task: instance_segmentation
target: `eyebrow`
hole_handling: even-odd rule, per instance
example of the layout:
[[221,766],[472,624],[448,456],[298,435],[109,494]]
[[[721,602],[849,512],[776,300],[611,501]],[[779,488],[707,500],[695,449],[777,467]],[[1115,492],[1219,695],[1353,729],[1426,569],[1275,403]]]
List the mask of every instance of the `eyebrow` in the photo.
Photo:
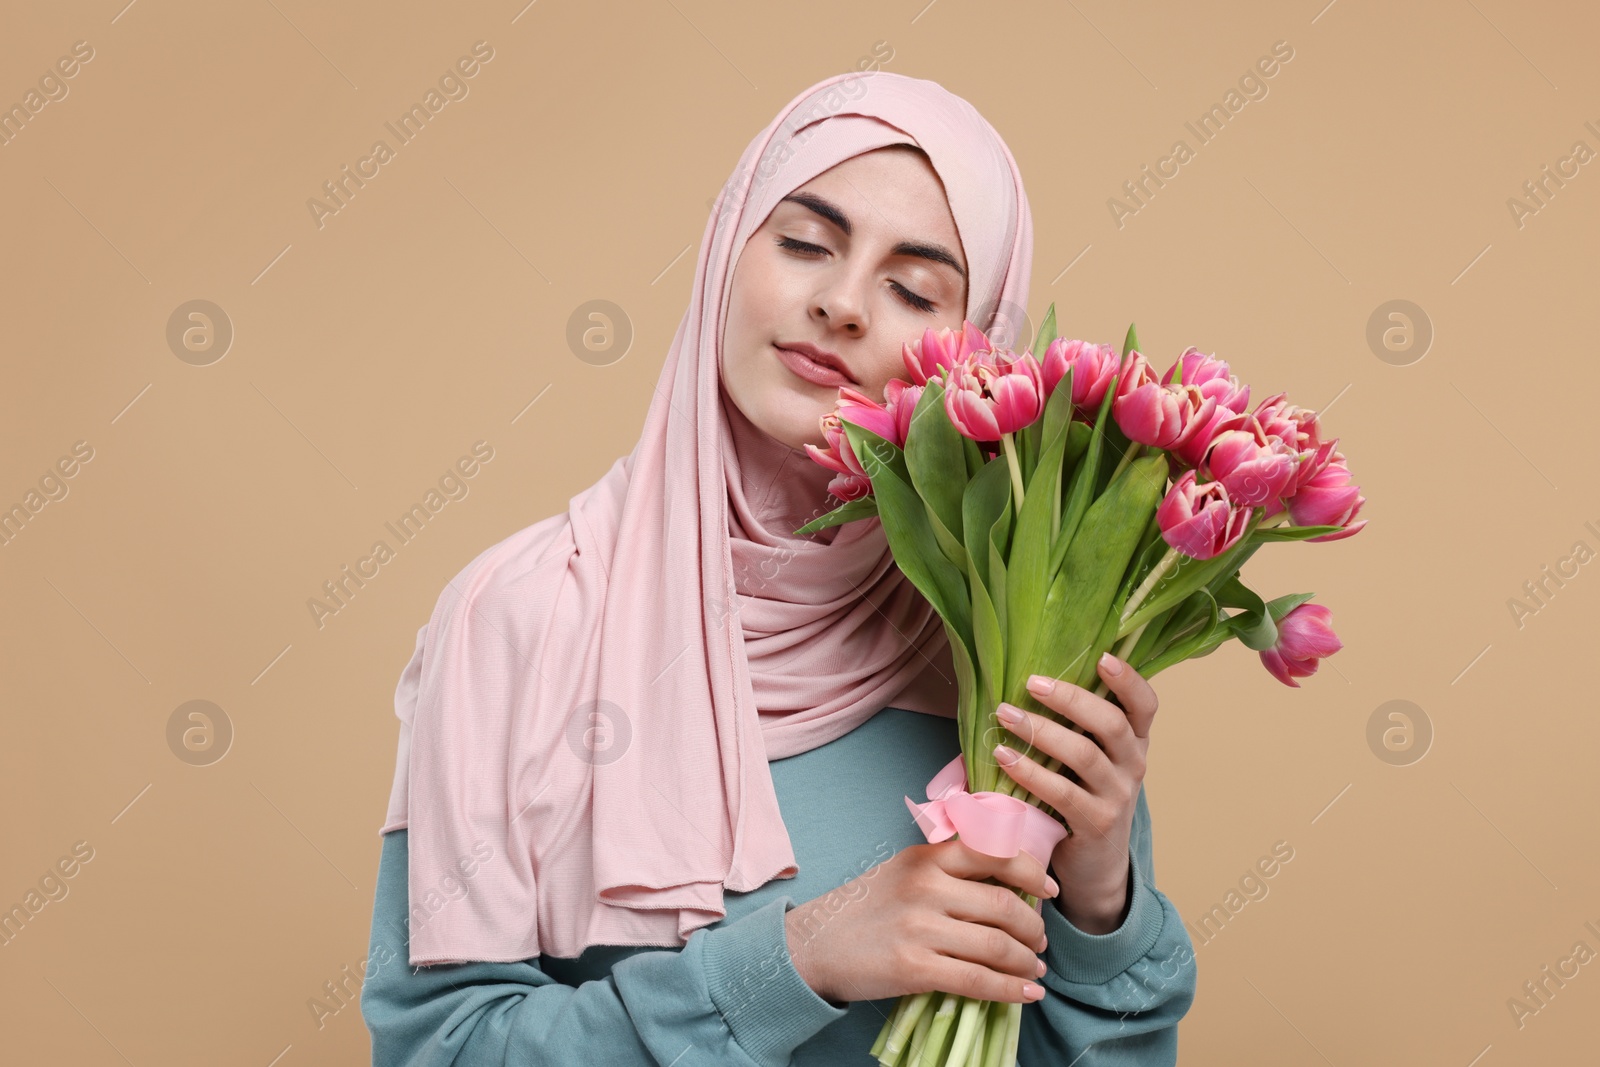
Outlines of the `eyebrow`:
[[[835,225],[848,236],[852,233],[853,227],[850,219],[839,207],[823,197],[807,192],[798,192],[783,197],[780,202],[794,202],[809,209]],[[891,254],[914,256],[945,264],[957,271],[963,279],[967,279],[967,272],[951,252],[943,246],[935,243],[903,241],[891,248]]]

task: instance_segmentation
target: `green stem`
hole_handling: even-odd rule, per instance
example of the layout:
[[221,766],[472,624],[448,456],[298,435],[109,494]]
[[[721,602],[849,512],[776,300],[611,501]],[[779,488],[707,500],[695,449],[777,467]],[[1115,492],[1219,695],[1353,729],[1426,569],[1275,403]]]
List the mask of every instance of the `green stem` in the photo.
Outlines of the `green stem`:
[[1024,490],[1020,465],[1012,433],[1003,433],[1001,437],[1010,472],[1015,500],[1015,513],[1020,514],[1024,498]]
[[881,1063],[896,1063],[917,1025],[927,1013],[926,1009],[934,994],[930,991],[918,994],[902,996],[897,1005],[896,1012],[885,1025],[879,1037],[887,1035],[881,1048],[875,1044],[871,1053],[878,1056]]
[[915,1028],[906,1060],[907,1067],[914,1067],[918,1064],[935,1016],[935,1012],[931,1010],[923,1010]]
[[1133,630],[1127,636],[1114,654],[1125,662],[1128,662],[1128,656],[1137,644],[1140,638],[1153,620],[1147,620]]
[[922,1012],[922,1019],[917,1020],[917,1029],[910,1037],[910,1047],[906,1054],[906,1067],[918,1067],[922,1062],[922,1049],[928,1045],[928,1032],[933,1029],[933,1008]]
[[1124,622],[1133,614],[1159,581],[1178,561],[1179,554],[1176,549],[1169,546],[1159,561],[1130,597],[1122,612],[1119,622]]
[[975,1040],[981,1040],[981,1023],[985,1015],[985,1001],[969,998],[964,998],[951,1050],[943,1062],[952,1067],[966,1067]]
[[1020,1042],[1021,1003],[1008,1002],[1007,1009],[1007,1039],[999,1062],[1007,1067],[1015,1067],[1017,1054]]
[[1001,1058],[1010,1035],[1011,1017],[1010,1007],[1021,1007],[1011,1002],[995,1002],[991,1007],[989,1022],[986,1028],[984,1051],[979,1067],[1015,1067],[1014,1061],[1003,1062]]
[[933,1018],[927,1036],[919,1057],[913,1063],[914,1067],[939,1067],[945,1061],[941,1054],[951,1026],[956,1019],[956,1009],[964,998],[945,991]]
[[1123,455],[1117,466],[1115,467],[1107,484],[1115,481],[1117,476],[1142,450],[1144,446],[1136,441]]
[[888,1041],[897,1028],[899,1021],[904,1017],[913,998],[909,996],[901,996],[897,1001],[894,1011],[881,1028],[874,1043],[869,1050],[869,1055],[879,1059],[880,1064],[894,1064],[898,1059],[898,1048],[893,1052],[887,1051]]

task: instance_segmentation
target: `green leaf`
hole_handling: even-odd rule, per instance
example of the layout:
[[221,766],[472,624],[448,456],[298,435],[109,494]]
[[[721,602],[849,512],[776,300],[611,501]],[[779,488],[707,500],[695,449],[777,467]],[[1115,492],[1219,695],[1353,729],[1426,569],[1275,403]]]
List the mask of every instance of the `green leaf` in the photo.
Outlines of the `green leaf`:
[[[1202,587],[1173,609],[1159,629],[1161,646],[1167,646],[1192,635],[1197,627],[1214,625],[1218,614],[1218,606],[1215,596],[1208,590]],[[1145,633],[1157,628],[1153,623]]]
[[845,503],[794,531],[794,536],[803,536],[823,529],[859,519],[876,516],[878,512],[876,499],[871,494]]
[[1084,659],[1102,639],[1107,643],[1115,635],[1117,618],[1107,615],[1152,510],[1157,506],[1166,483],[1166,456],[1158,454],[1133,460],[1084,514],[1081,525],[1046,596],[1030,659],[1011,670],[1006,691],[1015,692],[1029,672],[1071,678],[1093,667],[1093,659]]
[[[1121,624],[1118,637],[1135,630],[1146,621],[1160,615],[1202,587],[1210,587],[1238,571],[1260,545],[1253,545],[1248,537],[1241,537],[1233,547],[1207,560],[1200,560],[1180,553],[1176,564],[1155,587],[1134,613]],[[1158,453],[1153,458],[1165,459],[1164,454]]]
[[1313,525],[1309,526],[1283,526],[1258,528],[1250,534],[1251,540],[1257,543],[1302,540],[1337,532],[1345,527],[1335,525]]
[[1237,572],[1220,584],[1216,592],[1218,602],[1224,606],[1244,609],[1237,615],[1230,616],[1229,624],[1242,643],[1253,650],[1260,651],[1272,648],[1277,638],[1277,628],[1261,597],[1242,583]]
[[[1042,427],[1042,437],[1043,447],[1048,447],[1056,434],[1064,432],[1073,412],[1071,401],[1073,368],[1069,366],[1062,378],[1057,384],[1045,406],[1043,417],[1034,424]],[[1084,433],[1089,433],[1090,429],[1087,424],[1079,422],[1085,427]]]
[[1133,566],[1129,568],[1115,601],[1119,611],[1137,586],[1159,562],[1169,547],[1160,535],[1160,525],[1154,510],[1139,542]]
[[1079,420],[1075,420],[1069,424],[1066,464],[1069,469],[1075,467],[1082,457],[1090,442],[1093,435],[1093,428],[1089,423]]
[[1134,324],[1131,323],[1126,335],[1122,351],[1122,357],[1125,358],[1130,350],[1139,350],[1139,344]]
[[1059,525],[1059,531],[1053,544],[1049,568],[1047,572],[1047,588],[1058,573],[1071,543],[1076,537],[1078,527],[1094,495],[1094,483],[1098,478],[1106,424],[1111,421],[1109,414],[1117,387],[1117,375],[1113,375],[1103,398],[1082,459],[1072,472],[1071,481],[1066,493],[1066,503]]
[[1058,336],[1056,315],[1054,301],[1048,307],[1031,349],[1031,354],[1037,359],[1042,361],[1049,346]]
[[[958,736],[962,741],[963,753],[971,752],[965,739],[970,735],[980,718],[975,714],[976,704],[976,673],[971,652],[947,619],[943,619],[946,634],[958,683],[957,716]],[[966,766],[972,766],[970,758]]]
[[[1004,617],[991,600],[983,582],[974,579],[969,583],[972,600],[972,622],[978,672],[977,678],[976,709],[979,713],[975,718],[973,730],[984,721],[984,713],[994,710],[1001,698],[996,688],[1003,681],[1005,660]],[[1005,578],[1003,562],[991,563],[991,578],[999,588],[1004,588]],[[993,783],[986,783],[974,789],[993,789]],[[964,743],[963,751],[971,752],[975,750]]]
[[977,475],[986,462],[977,442],[962,435],[963,453],[965,460],[968,482]]
[[905,448],[905,459],[911,483],[953,540],[959,545],[962,537],[962,499],[966,487],[965,460],[961,443],[963,437],[950,421],[945,411],[943,385],[936,379],[927,383],[914,410]]
[[986,463],[966,486],[963,503],[963,523],[964,543],[969,559],[971,577],[988,582],[990,552],[988,547],[991,531],[1000,515],[1009,502],[1011,490],[1010,478],[1003,462]]
[[845,433],[872,482],[882,523],[895,563],[961,637],[968,651],[975,652],[972,636],[971,609],[963,572],[946,557],[932,528],[929,511],[903,474],[893,468],[899,449],[871,431],[845,421]]
[[1104,451],[1107,461],[1096,482],[1095,494],[1102,492],[1112,473],[1130,451],[1138,449],[1135,455],[1143,453],[1152,453],[1156,450],[1135,445],[1124,433],[1114,419],[1108,419],[1104,431],[1105,440]]
[[924,506],[927,512],[930,527],[945,558],[965,574],[969,568],[970,560],[963,544],[947,529],[942,521],[924,501]]
[[1006,561],[1009,555],[1014,521],[1013,501],[1008,492],[1000,514],[995,520],[989,536],[990,576],[991,580],[989,588],[996,607],[997,615],[1003,625],[1010,611],[1008,590],[1011,584],[1009,567]]
[[1267,602],[1267,607],[1271,613],[1274,624],[1280,622],[1290,611],[1304,603],[1311,601],[1314,597],[1315,593],[1301,593],[1282,596]]
[[1208,624],[1194,633],[1174,643],[1152,659],[1139,663],[1135,669],[1148,680],[1162,670],[1183,661],[1208,655],[1223,643],[1235,636],[1229,616],[1215,613],[1215,600],[1212,600],[1213,613]]
[[1018,453],[1019,464],[1022,480],[1025,486],[1029,484],[1040,457],[1041,447],[1040,443],[1042,423],[1041,418],[1034,421],[1015,432],[1013,436]]
[[1030,659],[1043,603],[1053,576],[1051,567],[1060,495],[1059,489],[1066,441],[1066,414],[1070,408],[1070,391],[1064,392],[1058,388],[1048,404],[1057,417],[1052,418],[1047,410],[1045,421],[1052,423],[1053,432],[1046,441],[1036,474],[1027,487],[1006,564],[1008,582],[1006,628],[1007,647],[1011,656],[1023,660]]

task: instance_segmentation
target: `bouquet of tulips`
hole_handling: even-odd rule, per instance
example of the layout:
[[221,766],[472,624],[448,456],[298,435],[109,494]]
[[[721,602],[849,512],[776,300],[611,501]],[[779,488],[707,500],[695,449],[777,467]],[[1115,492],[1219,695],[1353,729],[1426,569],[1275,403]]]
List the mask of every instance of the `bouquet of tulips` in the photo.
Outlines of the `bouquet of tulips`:
[[[958,678],[958,727],[964,784],[942,772],[930,786],[930,805],[907,804],[930,841],[960,833],[959,820],[926,817],[938,783],[990,804],[1011,805],[1034,819],[1047,816],[1060,840],[1071,828],[999,769],[984,738],[1001,729],[993,715],[1001,700],[1066,723],[1030,695],[1025,683],[1033,672],[1108,691],[1093,673],[1100,654],[1111,649],[1146,678],[1237,637],[1281,681],[1293,687],[1340,647],[1328,610],[1301,592],[1265,601],[1241,581],[1240,568],[1266,542],[1335,540],[1357,533],[1367,520],[1354,521],[1365,499],[1315,414],[1275,394],[1248,410],[1249,392],[1222,362],[1191,347],[1157,380],[1130,326],[1120,357],[1112,346],[1058,338],[1052,304],[1029,353],[997,349],[974,324],[927,332],[902,347],[909,380],[889,380],[882,404],[847,387],[821,423],[828,447],[806,446],[813,459],[836,472],[828,492],[844,503],[795,533],[877,516],[897,565],[937,610],[946,628]],[[903,997],[870,1051],[884,1067],[1015,1067],[1022,1005],[929,992]],[[1024,749],[1053,772],[1061,761]]]

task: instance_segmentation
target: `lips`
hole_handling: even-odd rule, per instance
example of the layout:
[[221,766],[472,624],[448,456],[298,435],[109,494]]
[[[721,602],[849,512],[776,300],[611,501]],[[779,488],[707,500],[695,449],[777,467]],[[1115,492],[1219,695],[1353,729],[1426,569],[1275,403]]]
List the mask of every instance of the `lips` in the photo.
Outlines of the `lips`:
[[848,367],[840,357],[833,353],[806,342],[791,343],[781,342],[776,343],[776,347],[801,354],[820,366],[833,369],[853,383],[859,384],[850,372]]

